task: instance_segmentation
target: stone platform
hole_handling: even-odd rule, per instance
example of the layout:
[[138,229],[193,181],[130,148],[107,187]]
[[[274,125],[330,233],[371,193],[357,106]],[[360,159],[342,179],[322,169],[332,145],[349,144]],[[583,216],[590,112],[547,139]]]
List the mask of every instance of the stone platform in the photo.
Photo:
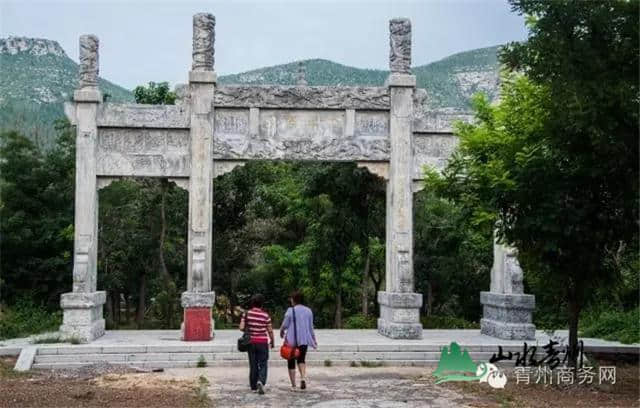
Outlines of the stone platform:
[[[237,352],[236,342],[241,333],[237,330],[217,330],[212,342],[184,342],[180,340],[180,332],[176,330],[167,331],[163,330],[145,331],[132,330],[128,331],[107,331],[105,335],[89,344],[74,345],[67,343],[45,344],[33,344],[27,339],[17,339],[0,342],[0,354],[33,354],[32,366],[21,359],[21,366],[42,369],[72,368],[101,362],[144,368],[195,367],[202,356],[208,366],[242,366],[247,364],[246,354]],[[393,340],[378,334],[376,330],[316,330],[319,349],[308,353],[307,362],[311,365],[363,365],[370,364],[396,366],[422,366],[437,365],[442,348],[454,341],[468,350],[474,361],[488,361],[494,353],[498,354],[498,346],[502,346],[504,353],[522,351],[523,341],[498,339],[481,334],[479,330],[424,330],[422,340]],[[584,352],[639,354],[640,344],[629,345],[597,339],[584,338]],[[526,341],[529,346],[538,346],[540,354],[550,337],[542,331],[537,331],[535,341]],[[275,361],[281,360],[278,353],[281,340],[276,339],[276,347],[271,353],[270,358]],[[567,331],[557,331],[553,340],[568,338]]]

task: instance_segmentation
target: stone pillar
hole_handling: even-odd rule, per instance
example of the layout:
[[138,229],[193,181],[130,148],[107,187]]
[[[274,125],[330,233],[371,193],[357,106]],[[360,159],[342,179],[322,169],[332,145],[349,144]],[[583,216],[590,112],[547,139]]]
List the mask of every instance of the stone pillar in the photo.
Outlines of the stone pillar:
[[419,312],[422,305],[422,295],[414,292],[413,253],[413,215],[412,210],[413,200],[412,185],[413,141],[412,127],[413,95],[416,84],[416,77],[410,73],[411,55],[411,25],[409,19],[395,19],[390,21],[390,65],[391,73],[387,81],[390,94],[390,138],[391,148],[389,168],[389,179],[387,183],[386,218],[386,290],[378,293],[381,315],[378,321],[378,332],[391,338],[418,339],[422,337],[422,327],[419,317]]
[[85,342],[89,342],[104,334],[105,324],[103,317],[103,308],[106,298],[105,291],[97,291],[98,202],[96,166],[97,126],[96,122],[97,108],[102,99],[98,86],[99,55],[98,50],[98,37],[91,35],[80,36],[80,49],[79,88],[74,92],[76,131],[75,207],[73,270],[73,291],[61,295],[61,306],[63,310],[63,323],[60,330],[64,336],[77,338]]
[[213,325],[211,311],[216,296],[211,290],[212,246],[213,163],[213,136],[214,114],[212,105],[217,75],[213,72],[214,58],[215,17],[210,14],[200,13],[193,16],[193,58],[192,69],[189,73],[189,85],[191,110],[190,125],[190,137],[191,171],[189,181],[189,199],[188,266],[187,291],[182,294],[181,301],[184,311],[184,317],[182,331],[184,341],[204,341],[212,339]]
[[518,261],[516,249],[500,244],[494,236],[494,261],[491,272],[491,286],[489,292],[481,292],[480,300],[483,305],[483,317],[481,321],[481,333],[501,339],[518,340],[535,340],[535,327],[532,323],[532,313],[535,306],[535,296],[523,294],[523,273]]

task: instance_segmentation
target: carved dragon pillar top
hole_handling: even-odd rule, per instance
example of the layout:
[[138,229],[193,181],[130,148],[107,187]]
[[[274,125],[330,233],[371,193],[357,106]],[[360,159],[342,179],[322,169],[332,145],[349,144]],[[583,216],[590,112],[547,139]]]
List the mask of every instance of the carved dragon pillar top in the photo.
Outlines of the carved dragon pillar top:
[[79,58],[80,62],[79,73],[79,80],[78,89],[98,89],[99,61],[99,39],[94,35],[81,35],[79,41]]
[[390,52],[389,61],[390,71],[393,73],[399,73],[410,74],[411,59],[411,23],[409,19],[405,18],[396,18],[389,21],[390,35]]
[[192,68],[193,71],[213,71],[214,63],[215,22],[215,18],[212,14],[206,13],[198,13],[193,16],[193,37]]

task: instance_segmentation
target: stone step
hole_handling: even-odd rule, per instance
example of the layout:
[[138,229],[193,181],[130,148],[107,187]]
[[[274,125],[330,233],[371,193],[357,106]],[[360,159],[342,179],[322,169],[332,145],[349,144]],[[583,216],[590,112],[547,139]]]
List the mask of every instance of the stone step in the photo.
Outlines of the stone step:
[[[149,353],[230,353],[237,352],[235,345],[205,345],[145,346],[132,346],[128,345],[116,346],[103,346],[59,344],[61,345],[47,345],[38,347],[38,355],[85,354],[126,354]],[[324,352],[436,352],[440,353],[443,345],[407,344],[400,345],[394,344],[327,345],[322,344],[320,350]],[[466,349],[471,353],[483,352],[494,353],[498,351],[496,346],[461,346],[461,348]],[[503,347],[504,352],[510,351],[514,352],[522,350],[522,346]]]
[[[125,354],[107,353],[95,354],[37,355],[34,363],[71,362],[98,362],[102,361],[113,362],[156,361],[198,361],[201,357],[208,361],[235,360],[246,360],[248,356],[244,353],[147,353]],[[388,360],[436,360],[440,359],[440,353],[430,352],[326,352],[320,351],[309,353],[307,358],[315,360],[369,360],[373,361]],[[487,360],[492,357],[492,353],[472,353],[471,358],[477,360]],[[279,359],[279,355],[273,351],[270,356],[271,360]]]
[[[331,366],[352,366],[361,367],[365,366],[378,367],[387,366],[391,367],[402,366],[414,366],[418,367],[429,366],[437,366],[438,360],[397,360],[375,361],[331,360],[328,362],[325,360],[306,360],[308,366],[326,366],[327,364]],[[162,368],[196,368],[198,363],[195,361],[177,361],[165,360],[163,361],[116,362],[110,363],[115,366],[126,366],[145,369]],[[53,370],[78,368],[92,364],[89,362],[50,362],[46,363],[35,363],[31,369],[42,369]],[[225,360],[207,361],[206,367],[248,367],[248,362],[246,360]],[[270,361],[270,367],[286,366],[285,361]]]

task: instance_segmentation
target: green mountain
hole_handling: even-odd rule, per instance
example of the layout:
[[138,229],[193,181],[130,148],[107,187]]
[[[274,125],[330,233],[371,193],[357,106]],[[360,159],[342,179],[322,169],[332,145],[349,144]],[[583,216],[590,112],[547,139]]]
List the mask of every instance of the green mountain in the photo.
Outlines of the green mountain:
[[[53,122],[63,116],[63,102],[70,100],[77,83],[78,64],[69,58],[65,52],[56,41],[18,37],[9,37],[0,41],[0,129],[17,129],[22,131],[38,144],[45,147],[50,145],[54,136]],[[110,101],[133,101],[132,92],[100,78],[99,85],[103,93],[110,95]]]
[[[22,131],[38,144],[46,147],[51,145],[55,133],[54,120],[63,117],[63,102],[70,100],[77,82],[78,64],[71,60],[56,41],[18,37],[10,37],[0,40],[0,129],[16,129]],[[498,46],[473,50],[453,55],[439,61],[415,67],[413,71],[417,78],[418,87],[426,89],[426,104],[428,108],[452,114],[469,112],[470,106],[470,96],[477,91],[483,91],[493,99],[498,95]],[[305,77],[308,85],[342,85],[383,86],[389,71],[351,67],[321,59],[302,60],[306,72]],[[219,77],[219,84],[270,84],[293,85],[297,82],[299,61],[286,64],[262,68],[241,73]],[[109,95],[111,101],[133,101],[132,92],[100,78],[100,87],[103,93]]]
[[[435,109],[466,112],[470,110],[470,96],[477,92],[484,92],[493,100],[498,96],[499,66],[497,55],[499,45],[455,54],[436,62],[415,67],[411,70],[416,75],[418,87],[426,89],[428,97],[428,106]],[[390,72],[384,70],[362,69],[343,65],[322,59],[301,60],[306,72],[305,77],[308,85],[356,85],[381,86]],[[268,84],[295,85],[300,62],[291,63],[262,68],[241,73],[223,76],[218,79],[220,84]]]

